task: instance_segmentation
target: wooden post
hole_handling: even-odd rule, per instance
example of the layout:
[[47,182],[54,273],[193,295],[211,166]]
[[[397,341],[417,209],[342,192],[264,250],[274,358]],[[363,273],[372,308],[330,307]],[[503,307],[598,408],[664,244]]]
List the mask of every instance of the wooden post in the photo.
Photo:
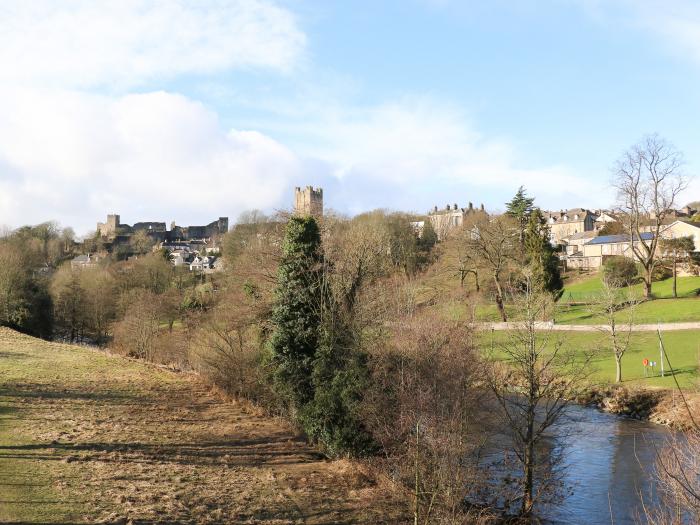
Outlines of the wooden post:
[[660,328],[657,324],[657,332],[659,340],[660,355],[661,365],[661,377],[665,377],[664,368],[664,357],[665,352],[664,347],[662,340],[660,330]]

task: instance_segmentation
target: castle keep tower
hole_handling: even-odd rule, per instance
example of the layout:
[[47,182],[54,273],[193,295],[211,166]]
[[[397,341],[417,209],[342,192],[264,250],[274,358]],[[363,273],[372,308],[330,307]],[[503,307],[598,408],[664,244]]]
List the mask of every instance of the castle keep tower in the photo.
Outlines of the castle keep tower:
[[101,236],[106,237],[115,235],[120,225],[120,216],[117,214],[108,214],[106,223],[97,222],[97,230]]
[[322,188],[315,189],[311,186],[306,186],[305,188],[295,187],[295,201],[294,212],[298,215],[310,215],[320,219],[323,215],[323,192]]

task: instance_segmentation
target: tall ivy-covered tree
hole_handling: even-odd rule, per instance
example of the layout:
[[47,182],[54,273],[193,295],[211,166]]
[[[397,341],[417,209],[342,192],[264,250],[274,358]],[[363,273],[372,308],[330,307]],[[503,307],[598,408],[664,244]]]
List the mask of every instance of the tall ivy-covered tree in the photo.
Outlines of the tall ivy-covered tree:
[[560,294],[563,287],[563,283],[560,272],[558,258],[550,241],[549,229],[540,210],[536,207],[529,215],[526,228],[524,232],[524,248],[525,262],[531,276],[531,283],[536,292],[547,292],[555,295]]
[[534,201],[534,197],[528,197],[524,186],[520,186],[514,197],[506,205],[506,214],[516,220],[519,228],[519,238],[521,245],[524,241],[524,233],[533,209]]
[[313,399],[312,370],[319,342],[320,327],[322,322],[323,280],[323,261],[319,228],[315,219],[309,216],[291,218],[287,224],[282,249],[282,258],[279,265],[275,304],[272,315],[274,329],[271,339],[271,350],[274,369],[274,387],[292,411],[297,412]]

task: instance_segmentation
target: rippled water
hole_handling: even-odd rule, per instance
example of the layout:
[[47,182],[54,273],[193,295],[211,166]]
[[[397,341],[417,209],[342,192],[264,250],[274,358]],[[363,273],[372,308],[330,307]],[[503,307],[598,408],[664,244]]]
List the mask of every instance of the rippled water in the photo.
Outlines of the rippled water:
[[572,485],[573,495],[567,497],[560,505],[547,511],[547,518],[558,524],[586,525],[603,524],[627,525],[635,523],[635,516],[640,510],[640,492],[645,494],[645,501],[653,497],[653,485],[648,474],[652,471],[657,449],[662,447],[670,431],[661,426],[602,413],[594,409],[572,406],[569,411],[573,417],[574,432],[567,440],[566,448],[568,468],[565,474],[567,483]]

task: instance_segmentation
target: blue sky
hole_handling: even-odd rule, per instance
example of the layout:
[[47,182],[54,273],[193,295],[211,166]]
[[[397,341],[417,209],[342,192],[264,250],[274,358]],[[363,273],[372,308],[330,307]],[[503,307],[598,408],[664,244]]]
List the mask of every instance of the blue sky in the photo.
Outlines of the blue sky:
[[[0,115],[0,223],[12,226],[55,219],[84,233],[109,212],[121,213],[123,221],[158,220],[197,223],[254,208],[270,211],[290,207],[293,186],[311,184],[324,186],[327,206],[348,214],[379,207],[423,212],[434,204],[480,202],[497,211],[522,183],[544,208],[609,206],[615,198],[608,185],[614,159],[646,133],[658,132],[685,153],[687,172],[692,175],[699,164],[700,5],[690,1],[614,0],[465,1],[435,0],[374,1],[232,0],[206,2],[126,0],[122,3],[36,0],[3,3],[0,30]],[[695,181],[683,200],[700,200],[700,187]]]

